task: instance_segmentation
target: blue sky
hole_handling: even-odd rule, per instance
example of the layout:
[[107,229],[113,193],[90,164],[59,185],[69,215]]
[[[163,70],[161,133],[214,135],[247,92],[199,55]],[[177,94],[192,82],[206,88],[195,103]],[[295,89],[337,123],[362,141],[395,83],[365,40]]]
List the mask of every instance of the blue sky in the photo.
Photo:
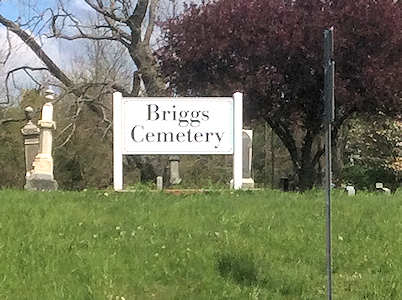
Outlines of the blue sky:
[[30,6],[33,10],[42,11],[48,7],[53,5],[55,1],[41,0],[25,0],[21,1],[11,0],[0,0],[0,14],[14,21],[18,16],[21,11],[22,15],[32,16],[34,12],[29,10]]
[[[5,89],[5,76],[8,71],[23,65],[28,65],[36,68],[43,65],[33,52],[15,35],[11,34],[11,41],[13,46],[11,55],[5,64],[0,66],[0,102],[3,102],[3,97]],[[0,0],[0,14],[14,22],[20,15],[27,19],[39,14],[49,7],[55,6],[55,0]],[[46,52],[57,64],[63,68],[68,68],[71,64],[71,57],[76,54],[80,47],[67,42],[62,42],[52,39],[47,39],[42,36],[40,42]],[[32,88],[37,86],[21,71],[16,73],[14,78],[18,87],[23,88]],[[0,25],[0,62],[4,58],[8,48],[8,44],[6,41],[6,30],[4,26]],[[9,86],[12,90],[12,94],[17,95],[19,90],[12,87],[15,86],[9,82]],[[71,6],[82,0],[70,0]],[[35,35],[38,39],[44,32],[39,34],[35,31]],[[37,74],[40,79],[42,74]],[[50,14],[45,17],[49,18]],[[20,21],[23,23],[24,19]]]
[[[43,35],[50,29],[46,25],[42,32],[38,32],[40,26],[35,29],[34,34],[42,46],[45,51],[55,63],[65,70],[69,70],[73,64],[76,56],[86,55],[82,46],[83,41],[65,41],[53,39],[48,39]],[[41,13],[49,7],[57,10],[57,0],[0,0],[0,14],[14,22],[20,16],[24,18],[20,20],[20,24]],[[42,64],[31,50],[14,34],[10,34],[12,43],[12,54],[6,64],[0,65],[0,102],[2,102],[1,95],[4,94],[4,78],[8,71],[16,68],[22,65],[27,65],[35,67],[43,66]],[[88,20],[89,16],[95,13],[84,0],[64,0],[67,10],[84,21]],[[6,39],[6,30],[4,26],[0,25],[0,63],[4,58],[8,48],[8,43]],[[32,82],[21,71],[15,79],[20,87],[27,88],[27,84],[31,87]],[[161,0],[161,4],[160,8],[165,11],[169,9],[165,6],[170,4],[170,0]],[[44,18],[45,20],[51,18],[51,14],[49,12]],[[176,0],[180,3],[179,7],[182,8],[182,2],[185,0]],[[199,2],[202,0],[189,0],[192,2]]]

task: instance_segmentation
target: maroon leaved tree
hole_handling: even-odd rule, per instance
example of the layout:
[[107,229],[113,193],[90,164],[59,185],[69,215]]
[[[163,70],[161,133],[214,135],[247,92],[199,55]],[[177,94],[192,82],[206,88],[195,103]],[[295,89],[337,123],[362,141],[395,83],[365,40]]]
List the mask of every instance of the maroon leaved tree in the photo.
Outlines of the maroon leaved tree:
[[336,117],[333,128],[335,137],[340,126],[353,112],[376,113],[381,112],[395,117],[400,114],[402,105],[400,88],[402,88],[402,8],[400,3],[392,0],[340,0],[336,1],[318,0],[220,0],[197,7],[192,5],[184,14],[165,23],[165,47],[160,50],[160,59],[162,68],[172,86],[181,95],[230,95],[237,90],[245,94],[245,114],[249,119],[264,118],[283,142],[290,154],[299,182],[300,191],[312,188],[316,180],[318,162],[324,151],[322,142],[324,105],[323,98],[323,30],[334,27],[335,58],[335,79]]

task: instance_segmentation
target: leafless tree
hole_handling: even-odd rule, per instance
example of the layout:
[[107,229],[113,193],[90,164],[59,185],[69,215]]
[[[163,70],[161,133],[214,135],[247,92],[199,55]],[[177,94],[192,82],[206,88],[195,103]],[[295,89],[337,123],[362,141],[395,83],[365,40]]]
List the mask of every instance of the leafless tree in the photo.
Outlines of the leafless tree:
[[[30,33],[39,27],[49,24],[48,38],[55,38],[69,40],[76,40],[81,39],[97,41],[110,41],[119,43],[124,46],[132,60],[138,68],[133,77],[133,83],[130,88],[120,85],[116,82],[107,82],[111,87],[127,96],[134,96],[138,95],[140,84],[142,79],[148,95],[158,95],[164,93],[165,84],[159,75],[158,68],[150,46],[150,41],[156,18],[158,0],[138,0],[137,2],[129,0],[114,0],[110,1],[96,0],[84,0],[99,17],[97,23],[87,23],[70,13],[62,0],[56,12],[52,9],[32,18],[24,24],[20,22],[14,22],[0,15],[0,23],[10,31],[16,34],[37,56],[43,63],[49,72],[56,78],[71,92],[78,96],[82,96],[83,92],[81,87],[76,85],[74,81],[58,66],[54,62],[43,49],[36,38]],[[17,71],[11,69],[11,73]]]
[[[74,97],[67,96],[59,97],[56,101],[69,101],[70,112],[69,121],[59,129],[56,146],[62,147],[69,143],[77,130],[77,121],[85,108],[89,108],[97,114],[99,122],[104,128],[103,138],[107,137],[111,142],[111,113],[110,92],[119,91],[125,96],[137,96],[141,93],[147,96],[161,96],[166,94],[165,82],[160,75],[151,44],[151,39],[157,16],[159,0],[84,0],[91,12],[91,17],[81,18],[70,11],[69,0],[59,0],[57,8],[49,8],[28,18],[20,18],[15,21],[11,20],[0,14],[0,24],[19,37],[25,45],[29,47],[42,63],[40,67],[27,65],[19,66],[8,71],[5,79],[12,80],[15,72],[24,72],[38,85],[44,85],[37,80],[33,73],[46,71],[57,79],[60,88],[64,91],[63,95],[74,95]],[[88,52],[92,57],[82,58],[91,60],[92,70],[84,70],[77,67],[74,72],[66,72],[50,58],[42,46],[41,38],[71,41],[87,41]],[[8,47],[1,62],[6,61],[11,54],[12,46],[9,41]],[[133,162],[141,168],[146,169],[145,160],[138,159]],[[106,57],[111,57],[108,49],[116,50],[113,54],[118,56],[106,63]],[[125,69],[124,61],[127,57],[131,62],[132,70]],[[160,0],[174,4],[179,0]],[[177,8],[173,8],[172,12],[177,13]],[[12,120],[4,120],[5,123]]]
[[[5,63],[11,55],[11,46],[9,32],[13,32],[33,51],[44,65],[40,67],[25,65],[7,70],[5,88],[8,100],[9,91],[8,82],[13,81],[15,72],[23,72],[40,87],[43,83],[37,81],[33,73],[37,71],[47,71],[60,82],[65,92],[74,94],[80,102],[86,103],[97,113],[103,122],[108,120],[106,130],[110,129],[111,125],[105,111],[105,107],[99,100],[104,92],[109,93],[114,90],[122,92],[126,96],[138,96],[142,85],[144,95],[162,95],[165,91],[165,85],[160,75],[150,44],[151,36],[154,28],[157,11],[158,0],[139,0],[135,1],[127,0],[84,0],[95,16],[95,21],[88,17],[84,22],[68,11],[68,0],[60,1],[57,9],[49,8],[29,18],[20,18],[16,21],[10,20],[0,14],[0,23],[7,28],[7,49],[3,51],[1,63]],[[87,45],[95,47],[95,51],[88,51],[94,54],[92,65],[96,66],[91,78],[85,78],[67,73],[50,58],[41,45],[41,36],[65,40],[81,40],[90,41]],[[117,49],[116,54],[121,55],[110,63],[108,72],[99,69],[104,57],[102,53],[107,47]],[[125,80],[121,80],[122,78],[117,62],[121,62],[125,52],[132,61],[132,67],[131,74],[125,74]],[[80,111],[77,104],[77,110],[74,114],[77,118]],[[68,124],[68,128],[74,128],[73,124]],[[126,82],[131,75],[131,83]],[[108,76],[99,76],[99,74],[107,74]]]

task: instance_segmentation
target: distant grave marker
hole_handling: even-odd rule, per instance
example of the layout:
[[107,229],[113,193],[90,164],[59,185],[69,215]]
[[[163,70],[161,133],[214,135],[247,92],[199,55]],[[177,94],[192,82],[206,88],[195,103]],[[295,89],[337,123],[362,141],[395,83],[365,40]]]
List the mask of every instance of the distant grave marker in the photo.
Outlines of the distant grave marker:
[[[25,189],[30,190],[57,190],[58,185],[53,176],[53,166],[52,147],[53,131],[57,125],[53,120],[53,106],[49,101],[43,106],[42,113],[42,117],[38,123],[40,130],[40,141],[39,151],[35,157],[34,161],[32,162],[33,170],[27,171],[27,173]],[[47,90],[47,94],[46,99],[53,100],[53,91]]]
[[169,157],[170,165],[170,183],[171,185],[175,185],[180,184],[182,179],[180,178],[179,169],[179,164],[180,158],[178,155],[174,155]]
[[376,190],[382,192],[386,193],[387,194],[391,194],[391,190],[388,188],[384,187],[383,183],[379,182],[377,182],[376,185]]
[[26,125],[20,130],[23,136],[25,149],[25,162],[26,178],[30,176],[30,175],[33,170],[33,163],[36,156],[39,150],[39,140],[40,130],[32,121],[33,115],[33,111],[32,107],[26,107],[25,112],[27,121],[28,121]]
[[346,188],[345,188],[348,193],[349,196],[354,196],[356,194],[356,190],[355,190],[354,186],[346,186]]

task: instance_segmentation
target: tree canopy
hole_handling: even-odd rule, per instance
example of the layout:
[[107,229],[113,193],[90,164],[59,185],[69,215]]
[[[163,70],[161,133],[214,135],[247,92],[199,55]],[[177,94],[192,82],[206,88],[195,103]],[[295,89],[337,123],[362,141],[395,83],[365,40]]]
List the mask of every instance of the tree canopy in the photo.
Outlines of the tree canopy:
[[317,164],[323,153],[322,139],[324,102],[323,97],[324,80],[323,71],[323,31],[333,26],[335,35],[334,40],[336,118],[333,127],[334,135],[345,120],[355,112],[375,114],[379,112],[395,117],[401,114],[402,58],[402,9],[399,1],[387,0],[341,0],[337,1],[317,0],[219,0],[200,6],[192,6],[183,14],[166,22],[164,29],[166,40],[159,57],[164,71],[173,88],[180,94],[229,95],[238,90],[245,93],[245,114],[249,119],[262,118],[268,122],[289,151],[302,190],[312,187],[317,174]]

